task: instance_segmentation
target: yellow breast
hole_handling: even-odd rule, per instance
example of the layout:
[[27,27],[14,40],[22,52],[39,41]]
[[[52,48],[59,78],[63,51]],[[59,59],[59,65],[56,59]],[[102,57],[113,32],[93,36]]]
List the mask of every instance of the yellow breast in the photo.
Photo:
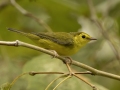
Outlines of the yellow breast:
[[69,56],[74,54],[79,51],[79,50],[83,45],[80,44],[79,46],[78,43],[81,43],[76,40],[75,39],[73,43],[75,44],[68,46],[60,45],[60,44],[53,42],[49,40],[43,39],[39,39],[39,43],[38,41],[34,43],[38,43],[36,44],[39,45],[41,47],[46,48],[44,49],[54,50],[60,55],[65,56]]

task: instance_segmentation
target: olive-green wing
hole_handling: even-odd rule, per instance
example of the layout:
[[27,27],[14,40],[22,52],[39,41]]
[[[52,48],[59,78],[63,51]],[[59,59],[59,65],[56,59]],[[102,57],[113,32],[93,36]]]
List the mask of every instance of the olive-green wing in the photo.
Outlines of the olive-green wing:
[[73,41],[74,36],[69,33],[63,32],[51,32],[43,33],[45,32],[41,33],[43,32],[39,33],[35,33],[37,34],[33,33],[38,36],[42,39],[46,39],[61,45],[68,46],[73,46],[74,44],[74,39]]

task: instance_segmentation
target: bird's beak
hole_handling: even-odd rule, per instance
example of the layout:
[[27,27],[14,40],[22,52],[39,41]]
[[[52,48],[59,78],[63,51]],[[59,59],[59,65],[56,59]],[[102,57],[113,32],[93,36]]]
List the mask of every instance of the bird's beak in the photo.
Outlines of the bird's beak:
[[87,39],[92,40],[98,40],[92,37]]

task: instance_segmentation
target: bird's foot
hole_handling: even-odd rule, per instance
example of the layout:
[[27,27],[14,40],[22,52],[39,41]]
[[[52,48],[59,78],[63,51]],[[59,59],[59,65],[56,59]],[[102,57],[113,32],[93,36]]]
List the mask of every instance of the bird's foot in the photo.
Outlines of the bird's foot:
[[62,62],[65,64],[68,63],[70,66],[72,63],[72,58],[68,56],[64,58],[66,58],[66,60]]
[[49,50],[51,51],[55,54],[51,57],[54,58],[59,55],[58,54],[55,50]]

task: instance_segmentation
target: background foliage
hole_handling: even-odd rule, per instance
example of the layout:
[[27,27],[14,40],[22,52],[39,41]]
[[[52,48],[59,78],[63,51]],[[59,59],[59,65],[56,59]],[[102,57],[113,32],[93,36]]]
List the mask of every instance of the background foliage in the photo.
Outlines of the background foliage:
[[[97,69],[112,73],[119,75],[120,75],[120,65],[113,52],[110,46],[103,36],[102,35],[98,27],[91,21],[89,8],[86,0],[17,0],[17,1],[23,8],[32,13],[36,16],[43,20],[56,32],[60,31],[69,32],[83,31],[98,39],[97,41],[89,43],[89,44],[84,47],[76,54],[72,56],[73,59],[91,66]],[[14,78],[23,72],[36,71],[67,71],[65,66],[59,60],[55,59],[51,59],[51,57],[42,53],[27,48],[19,47],[15,48],[17,47],[0,46],[0,85],[1,85],[7,82],[11,82]],[[15,28],[21,30],[25,32],[40,32],[45,31],[44,27],[39,25],[32,19],[23,15],[14,7],[8,2],[3,8],[2,6],[3,2],[8,0],[0,0],[0,40],[7,41],[13,41],[17,39],[28,43],[34,44],[33,42],[26,37],[22,36],[18,34],[7,31],[6,27],[10,27]],[[118,50],[119,52],[120,50],[120,14],[120,0],[93,0],[97,14],[108,34]],[[12,88],[12,90],[42,90],[57,76],[55,75],[37,75],[33,77],[27,75],[18,80]],[[115,80],[99,76],[81,75],[84,78],[98,86],[100,90],[106,90],[106,88],[109,90],[119,90],[120,88],[120,82]],[[83,90],[90,90],[90,87],[83,82],[75,78],[71,78],[62,84],[57,90],[76,90],[80,89]],[[82,69],[75,67],[73,67],[74,69],[79,71],[83,71]],[[59,81],[52,85],[51,89],[56,85]]]

